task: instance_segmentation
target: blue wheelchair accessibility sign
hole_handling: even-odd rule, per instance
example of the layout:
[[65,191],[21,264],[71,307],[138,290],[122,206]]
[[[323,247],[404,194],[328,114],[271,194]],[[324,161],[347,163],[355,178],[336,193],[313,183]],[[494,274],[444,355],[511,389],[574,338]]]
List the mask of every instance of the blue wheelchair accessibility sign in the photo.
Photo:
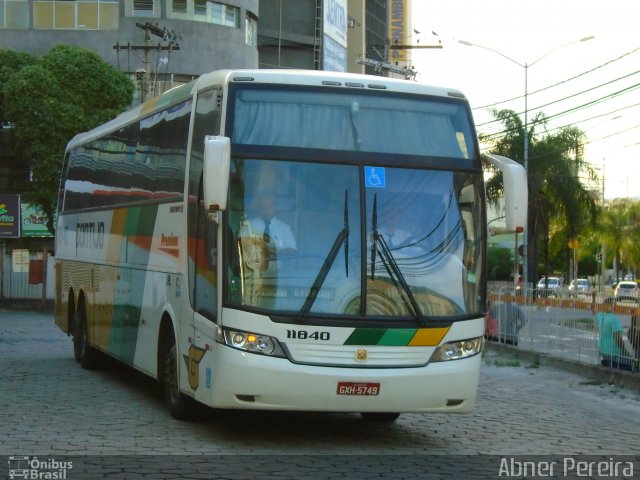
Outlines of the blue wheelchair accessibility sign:
[[365,182],[365,187],[370,188],[385,188],[386,184],[385,171],[385,167],[372,167],[364,166]]

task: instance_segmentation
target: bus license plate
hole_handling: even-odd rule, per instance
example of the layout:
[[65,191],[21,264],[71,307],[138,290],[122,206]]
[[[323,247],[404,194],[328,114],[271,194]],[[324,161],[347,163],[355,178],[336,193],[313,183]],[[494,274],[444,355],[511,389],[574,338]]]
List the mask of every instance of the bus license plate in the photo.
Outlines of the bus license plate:
[[337,388],[337,394],[340,395],[363,396],[375,396],[379,394],[380,390],[380,383],[350,382],[339,382]]

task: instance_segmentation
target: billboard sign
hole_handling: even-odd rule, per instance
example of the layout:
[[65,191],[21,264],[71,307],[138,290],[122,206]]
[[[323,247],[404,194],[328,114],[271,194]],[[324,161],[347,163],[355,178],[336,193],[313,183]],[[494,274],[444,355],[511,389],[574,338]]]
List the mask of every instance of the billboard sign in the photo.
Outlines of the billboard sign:
[[334,40],[343,47],[347,48],[347,0],[324,0],[323,9],[323,31],[324,35],[328,36]]
[[323,70],[345,72],[347,71],[347,50],[325,34],[323,45]]
[[[408,10],[407,0],[391,0],[389,3],[390,7],[389,16],[389,36],[391,43],[401,45],[406,44],[410,36],[408,32],[409,26],[410,13]],[[409,54],[409,50],[399,49],[391,49],[390,54],[391,61],[408,61]]]
[[323,7],[323,70],[338,71],[344,72],[347,71],[347,22],[348,18],[347,9],[347,0],[324,0]]
[[47,227],[48,215],[44,212],[40,206],[36,206],[26,203],[21,204],[22,218],[21,227],[22,233],[22,237],[49,237],[53,236]]
[[0,194],[0,238],[20,238],[20,196],[16,194]]

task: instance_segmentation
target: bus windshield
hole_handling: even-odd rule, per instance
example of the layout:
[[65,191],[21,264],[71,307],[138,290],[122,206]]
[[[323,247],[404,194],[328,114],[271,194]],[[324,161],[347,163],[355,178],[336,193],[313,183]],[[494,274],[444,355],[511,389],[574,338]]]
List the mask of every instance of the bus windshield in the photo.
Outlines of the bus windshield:
[[483,310],[482,286],[484,267],[481,226],[483,221],[482,174],[405,168],[375,167],[303,161],[233,158],[229,208],[227,212],[228,229],[227,242],[232,254],[226,256],[228,281],[225,296],[227,304],[269,312],[326,317],[336,315],[353,317],[426,321],[432,318],[476,316]]
[[322,90],[270,88],[259,85],[236,86],[232,109],[233,143],[238,144],[385,153],[466,159],[475,159],[474,139],[468,111],[465,103],[448,99],[396,94],[381,96],[378,92],[362,91],[355,89],[337,90],[329,87]]

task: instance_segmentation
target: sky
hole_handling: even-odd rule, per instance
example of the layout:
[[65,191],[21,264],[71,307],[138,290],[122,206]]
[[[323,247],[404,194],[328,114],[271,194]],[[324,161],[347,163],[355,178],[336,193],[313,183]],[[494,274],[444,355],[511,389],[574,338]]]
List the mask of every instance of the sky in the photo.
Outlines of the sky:
[[[413,49],[412,54],[418,82],[459,89],[469,98],[478,132],[488,133],[501,130],[489,112],[490,108],[506,108],[521,112],[525,110],[525,71],[527,79],[527,106],[529,121],[540,111],[549,118],[547,126],[549,131],[572,124],[586,133],[585,157],[604,181],[604,196],[608,199],[640,196],[640,4],[633,0],[413,0],[412,20],[414,32],[406,44],[442,45],[442,49]],[[603,183],[601,179],[595,186],[602,192]],[[476,46],[461,45],[460,40],[471,43]]]

